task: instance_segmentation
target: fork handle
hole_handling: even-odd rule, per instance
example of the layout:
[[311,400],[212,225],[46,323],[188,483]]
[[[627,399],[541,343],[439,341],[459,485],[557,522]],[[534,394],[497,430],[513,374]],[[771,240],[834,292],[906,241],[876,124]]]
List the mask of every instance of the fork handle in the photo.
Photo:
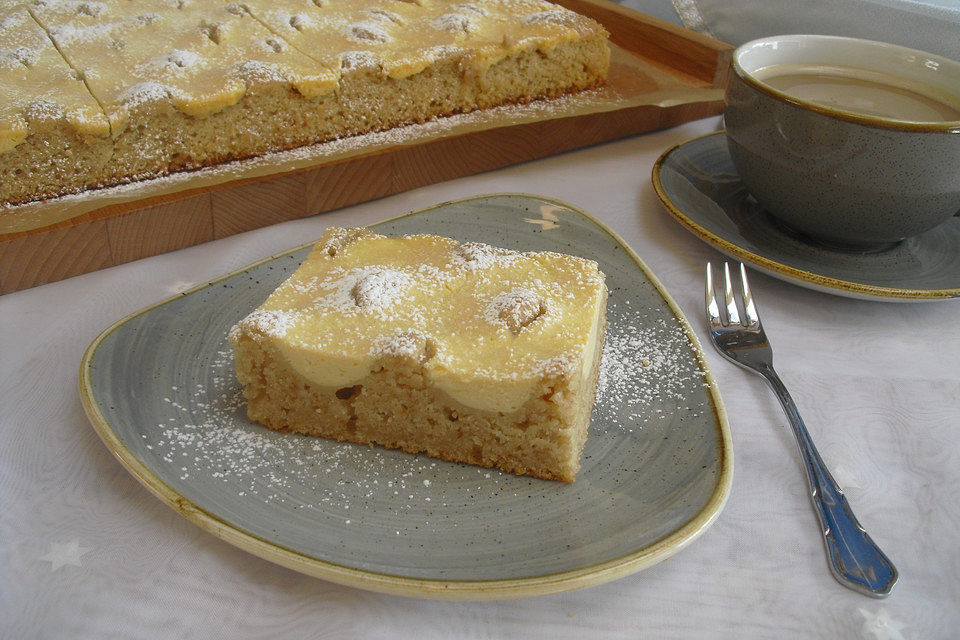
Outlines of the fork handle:
[[867,595],[880,598],[887,596],[898,579],[898,571],[890,560],[874,542],[857,520],[841,489],[830,473],[819,454],[789,393],[772,366],[762,367],[760,372],[772,387],[788,417],[803,459],[811,498],[821,526],[821,532],[825,543],[831,570],[836,579],[846,586]]

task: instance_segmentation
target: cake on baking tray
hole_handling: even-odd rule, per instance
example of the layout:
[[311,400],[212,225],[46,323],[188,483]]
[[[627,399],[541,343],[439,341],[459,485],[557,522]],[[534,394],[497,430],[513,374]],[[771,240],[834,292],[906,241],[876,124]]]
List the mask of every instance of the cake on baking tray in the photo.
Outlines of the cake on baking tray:
[[248,0],[244,2],[185,0],[28,0],[1,5],[11,7],[0,20],[0,202],[17,203],[199,167],[442,116],[590,88],[602,83],[610,60],[605,30],[594,21],[542,0]]
[[603,275],[591,260],[550,252],[518,252],[430,235],[386,237],[364,229],[329,229],[296,272],[248,316],[232,327],[229,336],[251,419],[270,428],[392,448],[549,479],[574,481],[587,435],[606,329],[606,289]]
[[64,60],[46,33],[24,7],[17,7],[0,15],[0,202],[20,202],[41,196],[82,189],[88,182],[77,167],[103,167],[110,159],[110,126],[101,108],[86,88],[82,79]]

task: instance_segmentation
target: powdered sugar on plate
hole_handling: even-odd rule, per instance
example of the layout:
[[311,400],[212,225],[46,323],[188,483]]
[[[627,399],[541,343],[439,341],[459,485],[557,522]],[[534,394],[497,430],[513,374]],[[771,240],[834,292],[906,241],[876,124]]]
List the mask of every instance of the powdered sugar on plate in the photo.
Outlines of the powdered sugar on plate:
[[621,431],[630,432],[640,429],[649,421],[661,419],[679,411],[699,411],[687,405],[686,390],[692,382],[706,386],[703,380],[704,371],[688,358],[693,345],[681,324],[674,319],[645,318],[642,310],[632,308],[630,300],[611,301],[608,305],[608,317],[622,314],[624,321],[618,322],[612,321],[608,329],[599,375],[593,420],[618,426]]
[[[514,477],[499,471],[437,461],[426,457],[299,435],[274,432],[250,423],[245,416],[245,401],[235,376],[232,351],[224,345],[211,362],[207,379],[191,388],[173,387],[163,400],[169,417],[152,432],[143,434],[145,448],[177,471],[180,480],[188,483],[200,477],[214,481],[243,499],[296,505],[296,509],[320,509],[337,515],[345,525],[362,521],[366,506],[375,502],[382,511],[385,501],[396,514],[430,508],[434,522],[443,521],[444,498],[431,489],[452,468],[459,477],[477,477],[476,495],[497,494],[513,484]],[[590,437],[606,440],[619,434],[640,433],[652,421],[676,419],[676,414],[696,411],[686,405],[685,392],[692,380],[701,385],[703,373],[690,358],[691,343],[680,321],[644,318],[642,310],[634,310],[629,300],[612,300],[607,311],[611,320],[602,361]],[[271,326],[284,322],[275,318],[263,318]]]
[[[193,388],[175,387],[163,399],[170,416],[154,430],[142,434],[144,448],[176,471],[181,481],[189,483],[201,477],[206,481],[212,480],[243,499],[294,505],[296,509],[320,509],[337,515],[345,525],[360,521],[367,506],[375,498],[381,510],[385,500],[396,513],[425,509],[438,510],[435,520],[443,520],[444,497],[431,488],[440,466],[452,464],[425,457],[295,434],[278,433],[250,423],[245,416],[246,404],[233,370],[233,353],[224,347],[211,362],[208,383],[195,384]],[[467,477],[477,477],[476,492],[496,490],[504,474],[497,470],[456,465]]]

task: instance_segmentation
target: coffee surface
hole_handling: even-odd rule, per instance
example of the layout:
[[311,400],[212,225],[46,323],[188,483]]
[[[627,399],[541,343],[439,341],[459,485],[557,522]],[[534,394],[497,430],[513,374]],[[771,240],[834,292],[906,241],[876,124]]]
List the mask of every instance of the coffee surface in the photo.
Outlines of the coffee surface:
[[905,121],[921,122],[960,121],[960,96],[950,96],[932,87],[923,87],[894,76],[852,67],[789,65],[774,65],[757,71],[754,76],[767,85],[796,98],[825,106],[863,114]]

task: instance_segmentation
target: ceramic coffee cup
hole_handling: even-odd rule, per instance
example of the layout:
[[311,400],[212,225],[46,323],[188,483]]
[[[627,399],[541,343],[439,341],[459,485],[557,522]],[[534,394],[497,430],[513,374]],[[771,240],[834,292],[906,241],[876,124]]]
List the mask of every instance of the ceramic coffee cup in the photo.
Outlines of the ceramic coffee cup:
[[786,226],[826,243],[855,248],[877,247],[929,230],[960,211],[960,63],[912,49],[868,40],[816,35],[786,35],[765,38],[744,44],[734,52],[731,77],[726,94],[724,118],[730,152],[742,180],[755,199]]

